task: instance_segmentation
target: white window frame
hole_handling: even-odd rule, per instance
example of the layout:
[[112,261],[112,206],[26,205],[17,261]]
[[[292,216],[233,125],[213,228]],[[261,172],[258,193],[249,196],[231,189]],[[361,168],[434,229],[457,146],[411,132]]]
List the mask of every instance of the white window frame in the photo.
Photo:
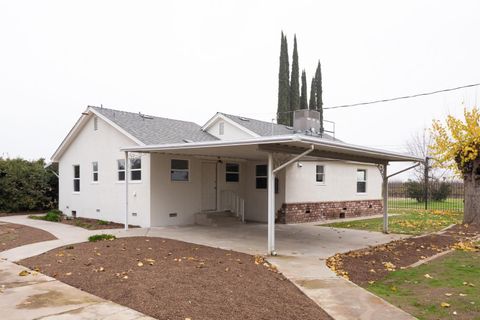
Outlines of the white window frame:
[[[142,161],[141,157],[134,157],[136,158],[129,159],[129,173],[130,177],[129,178],[129,182],[141,182],[142,180]],[[134,162],[132,161],[135,160],[140,160],[140,168],[133,168],[132,166]],[[140,179],[133,179],[133,173],[136,172],[140,172]]]
[[[315,167],[315,182],[320,185],[324,185],[326,181],[325,179],[326,175],[325,169],[325,165],[321,164],[316,164]],[[318,173],[318,167],[322,167],[322,173]],[[318,178],[320,176],[322,177],[322,181],[319,181]]]
[[[125,181],[126,173],[125,159],[119,159],[115,162],[117,163],[117,168],[116,173],[117,171],[117,182],[123,182]],[[120,173],[122,173],[123,172],[124,179],[120,179]],[[123,169],[124,170],[120,169],[120,163],[122,163],[123,161]]]
[[[367,174],[367,169],[357,169],[356,172],[356,193],[362,195],[367,193],[367,183],[368,179]],[[358,173],[359,171],[363,171],[365,173],[364,176],[365,177],[364,180],[359,180],[358,177]],[[358,188],[358,183],[365,183],[365,191],[361,192]]]
[[[228,183],[239,183],[240,181],[240,165],[239,163],[231,162],[227,162],[225,165],[225,181]],[[230,174],[234,174],[238,177],[236,181],[229,181],[228,182],[227,177]],[[235,165],[239,168],[238,169],[237,171],[228,171],[228,165]]]
[[[77,194],[80,193],[81,189],[81,179],[80,181],[81,175],[81,168],[79,164],[76,164],[72,166],[73,170],[73,193]],[[75,181],[78,181],[78,190],[75,190]],[[75,168],[78,167],[78,177],[76,177],[75,172],[76,171]]]
[[225,133],[225,123],[226,122],[222,121],[220,122],[219,123],[219,135],[224,135]]
[[[93,161],[92,164],[92,183],[98,183],[99,179],[98,161]],[[96,165],[96,170],[95,168]]]
[[[186,182],[190,182],[191,177],[190,170],[190,161],[186,159],[182,159],[174,158],[175,159],[170,159],[170,181],[173,182],[177,183],[178,181],[179,183]],[[174,180],[172,177],[172,173],[173,171],[180,172],[187,172],[187,179],[185,180]],[[174,169],[172,165],[173,165],[173,161],[186,161],[187,163],[187,169]]]

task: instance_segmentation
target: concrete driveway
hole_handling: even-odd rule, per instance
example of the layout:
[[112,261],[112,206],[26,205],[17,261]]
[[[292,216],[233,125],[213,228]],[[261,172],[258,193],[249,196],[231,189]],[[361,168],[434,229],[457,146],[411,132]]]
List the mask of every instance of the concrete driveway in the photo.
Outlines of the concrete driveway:
[[[325,260],[336,253],[349,251],[392,241],[404,237],[400,235],[386,235],[382,233],[316,226],[312,224],[301,224],[297,225],[276,225],[276,247],[278,256],[267,258],[273,264],[301,290],[335,319],[366,319],[370,320],[383,319],[395,320],[414,319],[412,316],[389,304],[385,301],[350,282],[337,276],[326,267]],[[67,225],[30,219],[20,216],[0,218],[1,221],[23,224],[49,231],[60,239],[23,246],[0,253],[0,258],[15,261],[44,252],[68,244],[86,241],[88,235],[103,233],[114,234],[118,237],[146,236],[153,237],[162,237],[247,253],[264,255],[267,250],[267,224],[242,224],[238,223],[215,226],[201,226],[134,228],[127,231],[120,229],[90,231]],[[84,319],[93,319],[88,316]]]

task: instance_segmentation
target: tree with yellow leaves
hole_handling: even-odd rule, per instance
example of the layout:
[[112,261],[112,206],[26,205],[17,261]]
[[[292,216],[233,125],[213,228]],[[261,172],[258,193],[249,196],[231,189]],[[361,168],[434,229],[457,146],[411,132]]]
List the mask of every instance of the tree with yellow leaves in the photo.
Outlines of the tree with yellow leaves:
[[433,143],[431,147],[433,157],[439,165],[453,170],[463,177],[464,181],[465,191],[464,222],[468,224],[475,223],[480,224],[480,119],[480,110],[476,107],[469,111],[465,107],[464,114],[464,119],[459,119],[449,115],[446,120],[445,124],[437,120],[433,121],[432,130]]

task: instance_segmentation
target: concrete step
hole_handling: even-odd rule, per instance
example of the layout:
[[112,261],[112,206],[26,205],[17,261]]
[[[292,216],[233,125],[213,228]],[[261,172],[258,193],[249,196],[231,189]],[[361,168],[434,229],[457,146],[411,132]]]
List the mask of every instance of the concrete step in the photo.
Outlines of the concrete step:
[[200,225],[209,226],[213,226],[228,225],[241,223],[238,217],[234,213],[226,211],[219,212],[200,212],[195,214],[195,224]]

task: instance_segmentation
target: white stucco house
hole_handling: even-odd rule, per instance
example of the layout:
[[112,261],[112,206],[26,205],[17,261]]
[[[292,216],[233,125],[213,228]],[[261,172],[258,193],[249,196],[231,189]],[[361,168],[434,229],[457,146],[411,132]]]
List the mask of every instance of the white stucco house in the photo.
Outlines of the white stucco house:
[[389,161],[422,161],[418,157],[348,144],[324,134],[319,134],[319,122],[315,111],[296,112],[294,128],[281,125],[217,112],[204,126],[193,123],[98,107],[88,106],[51,158],[59,167],[59,207],[65,214],[131,224],[144,227],[194,224],[202,212],[234,211],[241,220],[273,223],[297,223],[381,213],[386,210],[386,203],[382,199],[382,192],[386,192],[386,169]]

